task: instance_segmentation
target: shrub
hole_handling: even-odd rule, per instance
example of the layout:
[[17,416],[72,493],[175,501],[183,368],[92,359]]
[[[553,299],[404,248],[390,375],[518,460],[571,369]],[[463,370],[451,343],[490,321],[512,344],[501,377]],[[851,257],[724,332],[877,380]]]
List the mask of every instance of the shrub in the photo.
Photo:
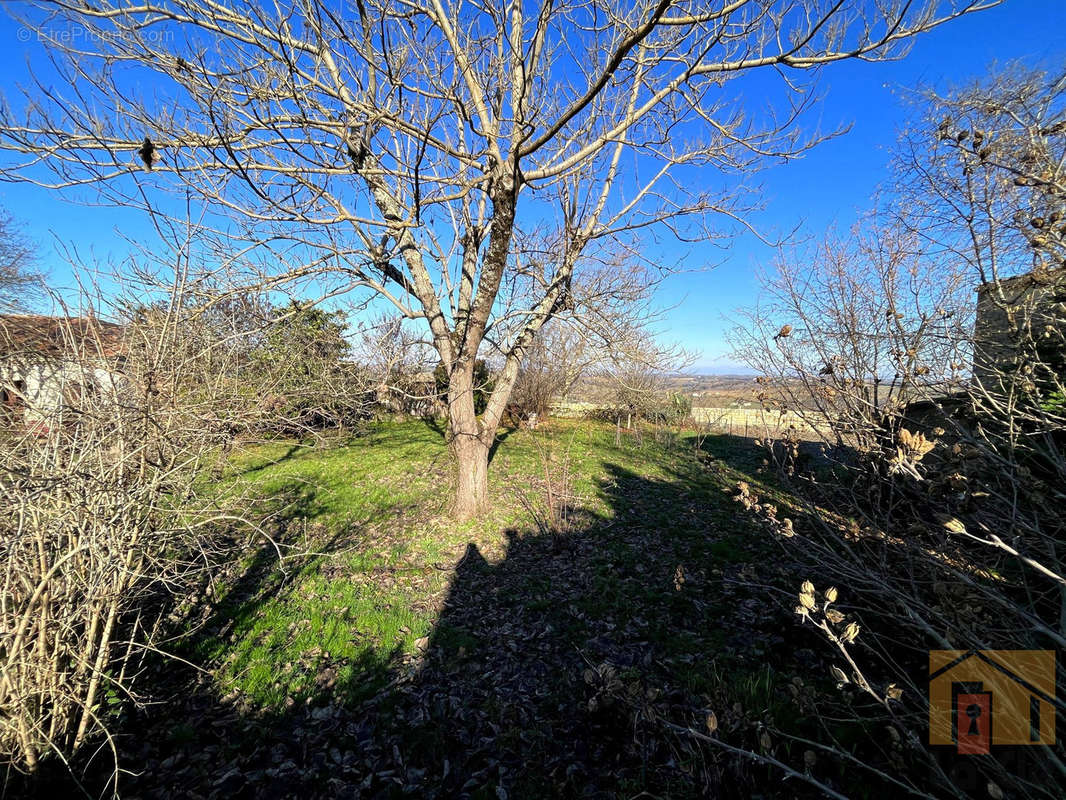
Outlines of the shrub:
[[[849,719],[860,738],[845,742],[828,731],[819,745],[873,782],[940,796],[1062,797],[1066,771],[1053,747],[1018,748],[1014,766],[996,756],[969,760],[969,777],[950,770],[928,747],[930,650],[1061,650],[1066,644],[1066,520],[1056,510],[1066,485],[1066,422],[1061,407],[1065,317],[1053,300],[1066,275],[1061,268],[1066,230],[1046,225],[1065,196],[1059,183],[1028,180],[1064,158],[1066,135],[1060,121],[1066,96],[1061,79],[1026,73],[1009,73],[936,102],[923,136],[907,150],[917,187],[899,216],[844,248],[831,241],[808,263],[784,263],[769,284],[770,304],[753,315],[743,346],[750,365],[761,370],[761,399],[804,415],[826,434],[821,453],[827,469],[803,473],[795,465],[796,449],[765,444],[800,501],[785,513],[742,486],[737,500],[764,519],[808,573],[797,577],[797,618],[817,631],[838,663],[823,677],[837,687],[811,699],[805,710],[817,718]],[[1030,270],[1008,283],[982,271],[992,262]],[[978,325],[974,333],[971,287],[981,283]],[[1053,678],[1061,696],[1062,666]]]
[[287,307],[272,310],[259,342],[249,355],[250,368],[245,377],[246,385],[264,400],[259,425],[284,435],[297,435],[327,428],[349,427],[370,415],[375,398],[371,390],[371,380],[366,370],[346,359],[350,352],[342,314],[302,305],[294,301]]
[[[473,372],[475,413],[479,415],[484,412],[493,388],[493,380],[486,361],[479,358],[475,363]],[[438,364],[433,373],[434,380],[439,398],[442,403],[447,404],[448,380],[447,372],[443,364]]]
[[200,317],[178,313],[141,313],[124,330],[121,358],[102,360],[103,343],[72,328],[64,338],[72,344],[61,357],[67,389],[64,406],[51,410],[43,426],[8,430],[0,473],[0,660],[0,756],[16,770],[34,773],[49,759],[73,765],[82,751],[110,741],[109,728],[120,706],[138,700],[135,684],[142,659],[161,642],[170,598],[181,596],[213,557],[212,519],[225,513],[204,496],[203,471],[231,441],[232,432],[254,414],[255,402],[237,381],[223,379],[215,371],[223,356],[205,351]]

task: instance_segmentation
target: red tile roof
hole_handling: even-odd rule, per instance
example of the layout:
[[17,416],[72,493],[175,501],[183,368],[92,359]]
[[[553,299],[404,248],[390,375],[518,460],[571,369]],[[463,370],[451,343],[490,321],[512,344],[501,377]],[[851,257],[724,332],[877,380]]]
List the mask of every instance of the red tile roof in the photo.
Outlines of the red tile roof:
[[102,321],[93,317],[56,317],[37,315],[0,315],[0,355],[37,355],[60,356],[82,351],[91,355],[101,355],[108,358],[120,355],[124,349],[123,339],[124,327],[116,324]]

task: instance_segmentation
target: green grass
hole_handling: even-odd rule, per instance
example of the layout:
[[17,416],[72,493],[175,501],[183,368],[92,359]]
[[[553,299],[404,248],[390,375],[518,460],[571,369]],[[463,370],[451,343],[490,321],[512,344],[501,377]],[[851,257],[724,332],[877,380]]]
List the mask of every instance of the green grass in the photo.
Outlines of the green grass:
[[[471,543],[491,563],[506,557],[508,542],[503,531],[530,531],[532,521],[520,495],[533,496],[532,481],[542,478],[546,457],[556,471],[566,459],[572,472],[572,491],[583,518],[599,525],[637,524],[649,530],[692,531],[700,535],[681,542],[690,563],[730,563],[746,555],[732,531],[707,537],[706,528],[734,523],[736,511],[722,494],[729,477],[706,471],[690,453],[688,443],[658,443],[649,435],[640,445],[629,434],[618,447],[612,427],[557,420],[547,430],[506,432],[491,465],[492,510],[481,520],[461,525],[449,520],[450,462],[441,433],[425,423],[382,423],[346,444],[320,447],[283,442],[259,446],[235,455],[221,491],[261,498],[254,511],[273,521],[289,553],[318,550],[317,554],[278,564],[273,548],[265,543],[243,565],[245,577],[230,585],[191,651],[198,659],[217,664],[214,677],[223,692],[237,690],[247,703],[268,711],[329,691],[354,700],[374,692],[397,659],[415,653],[436,627],[455,563]],[[644,556],[625,537],[602,536],[602,559],[591,576],[591,592],[577,604],[587,618],[629,617],[669,653],[683,653],[703,644],[704,635],[646,622],[640,609],[657,603],[665,584],[647,582],[639,561]],[[551,608],[550,578],[533,574],[524,577],[520,592],[530,610]],[[472,633],[445,625],[436,629],[434,643],[448,649],[474,649],[477,639]],[[678,524],[676,493],[661,497],[646,488],[679,483],[698,516]],[[667,605],[681,608],[688,600],[666,594]],[[626,485],[640,482],[640,490],[627,495]],[[573,634],[580,639],[586,626],[577,623]],[[709,633],[712,646],[719,634]]]
[[[781,714],[786,657],[768,662],[769,638],[778,635],[782,621],[759,586],[740,581],[749,565],[772,566],[771,541],[732,498],[738,480],[747,480],[765,496],[776,496],[757,481],[758,453],[751,445],[729,437],[710,437],[699,454],[686,436],[625,433],[617,442],[614,427],[573,420],[554,420],[539,431],[504,431],[490,468],[491,510],[480,519],[460,525],[450,519],[451,466],[440,430],[420,422],[377,424],[362,435],[321,448],[282,441],[237,453],[216,488],[221,496],[248,498],[247,515],[259,519],[287,554],[280,564],[272,544],[261,540],[220,589],[214,609],[187,645],[187,657],[210,668],[216,696],[227,696],[242,712],[280,723],[305,706],[348,709],[358,719],[374,719],[373,742],[396,737],[406,761],[430,772],[465,761],[466,780],[485,771],[480,750],[460,742],[490,738],[512,770],[525,759],[538,766],[515,776],[513,787],[527,796],[555,796],[587,785],[573,767],[551,766],[573,749],[565,736],[589,728],[608,753],[623,753],[626,722],[610,693],[644,691],[669,700],[672,715],[705,707],[758,716]],[[554,481],[570,466],[569,530],[546,536],[529,512],[542,504],[546,462]],[[692,792],[690,780],[648,755],[648,767],[612,766],[620,786],[636,786],[680,797]],[[619,681],[600,687],[584,673],[609,663]],[[495,796],[495,785],[487,778],[472,795]],[[589,771],[603,757],[588,750]],[[426,729],[409,720],[440,719]]]

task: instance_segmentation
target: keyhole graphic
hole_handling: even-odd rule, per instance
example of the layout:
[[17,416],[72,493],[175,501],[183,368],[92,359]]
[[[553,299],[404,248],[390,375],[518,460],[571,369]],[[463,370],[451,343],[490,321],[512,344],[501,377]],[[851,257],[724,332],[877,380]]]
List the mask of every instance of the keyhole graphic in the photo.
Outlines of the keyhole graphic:
[[976,736],[980,735],[978,724],[978,719],[982,712],[982,707],[977,704],[971,704],[966,707],[965,714],[971,719],[967,735]]

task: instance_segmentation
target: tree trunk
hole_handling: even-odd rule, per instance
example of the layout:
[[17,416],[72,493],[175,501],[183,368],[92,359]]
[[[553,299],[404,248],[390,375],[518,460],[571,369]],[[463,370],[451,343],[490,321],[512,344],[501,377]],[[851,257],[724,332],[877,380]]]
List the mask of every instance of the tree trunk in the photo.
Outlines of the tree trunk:
[[490,448],[477,436],[460,436],[452,438],[451,448],[456,465],[457,477],[453,513],[457,521],[466,521],[479,516],[488,506],[488,460]]
[[456,470],[456,481],[453,514],[458,521],[467,521],[480,515],[488,506],[488,464],[490,447],[495,437],[495,427],[490,431],[484,429],[484,422],[477,417],[474,403],[473,364],[465,364],[454,369],[449,382],[448,403],[448,439]]

